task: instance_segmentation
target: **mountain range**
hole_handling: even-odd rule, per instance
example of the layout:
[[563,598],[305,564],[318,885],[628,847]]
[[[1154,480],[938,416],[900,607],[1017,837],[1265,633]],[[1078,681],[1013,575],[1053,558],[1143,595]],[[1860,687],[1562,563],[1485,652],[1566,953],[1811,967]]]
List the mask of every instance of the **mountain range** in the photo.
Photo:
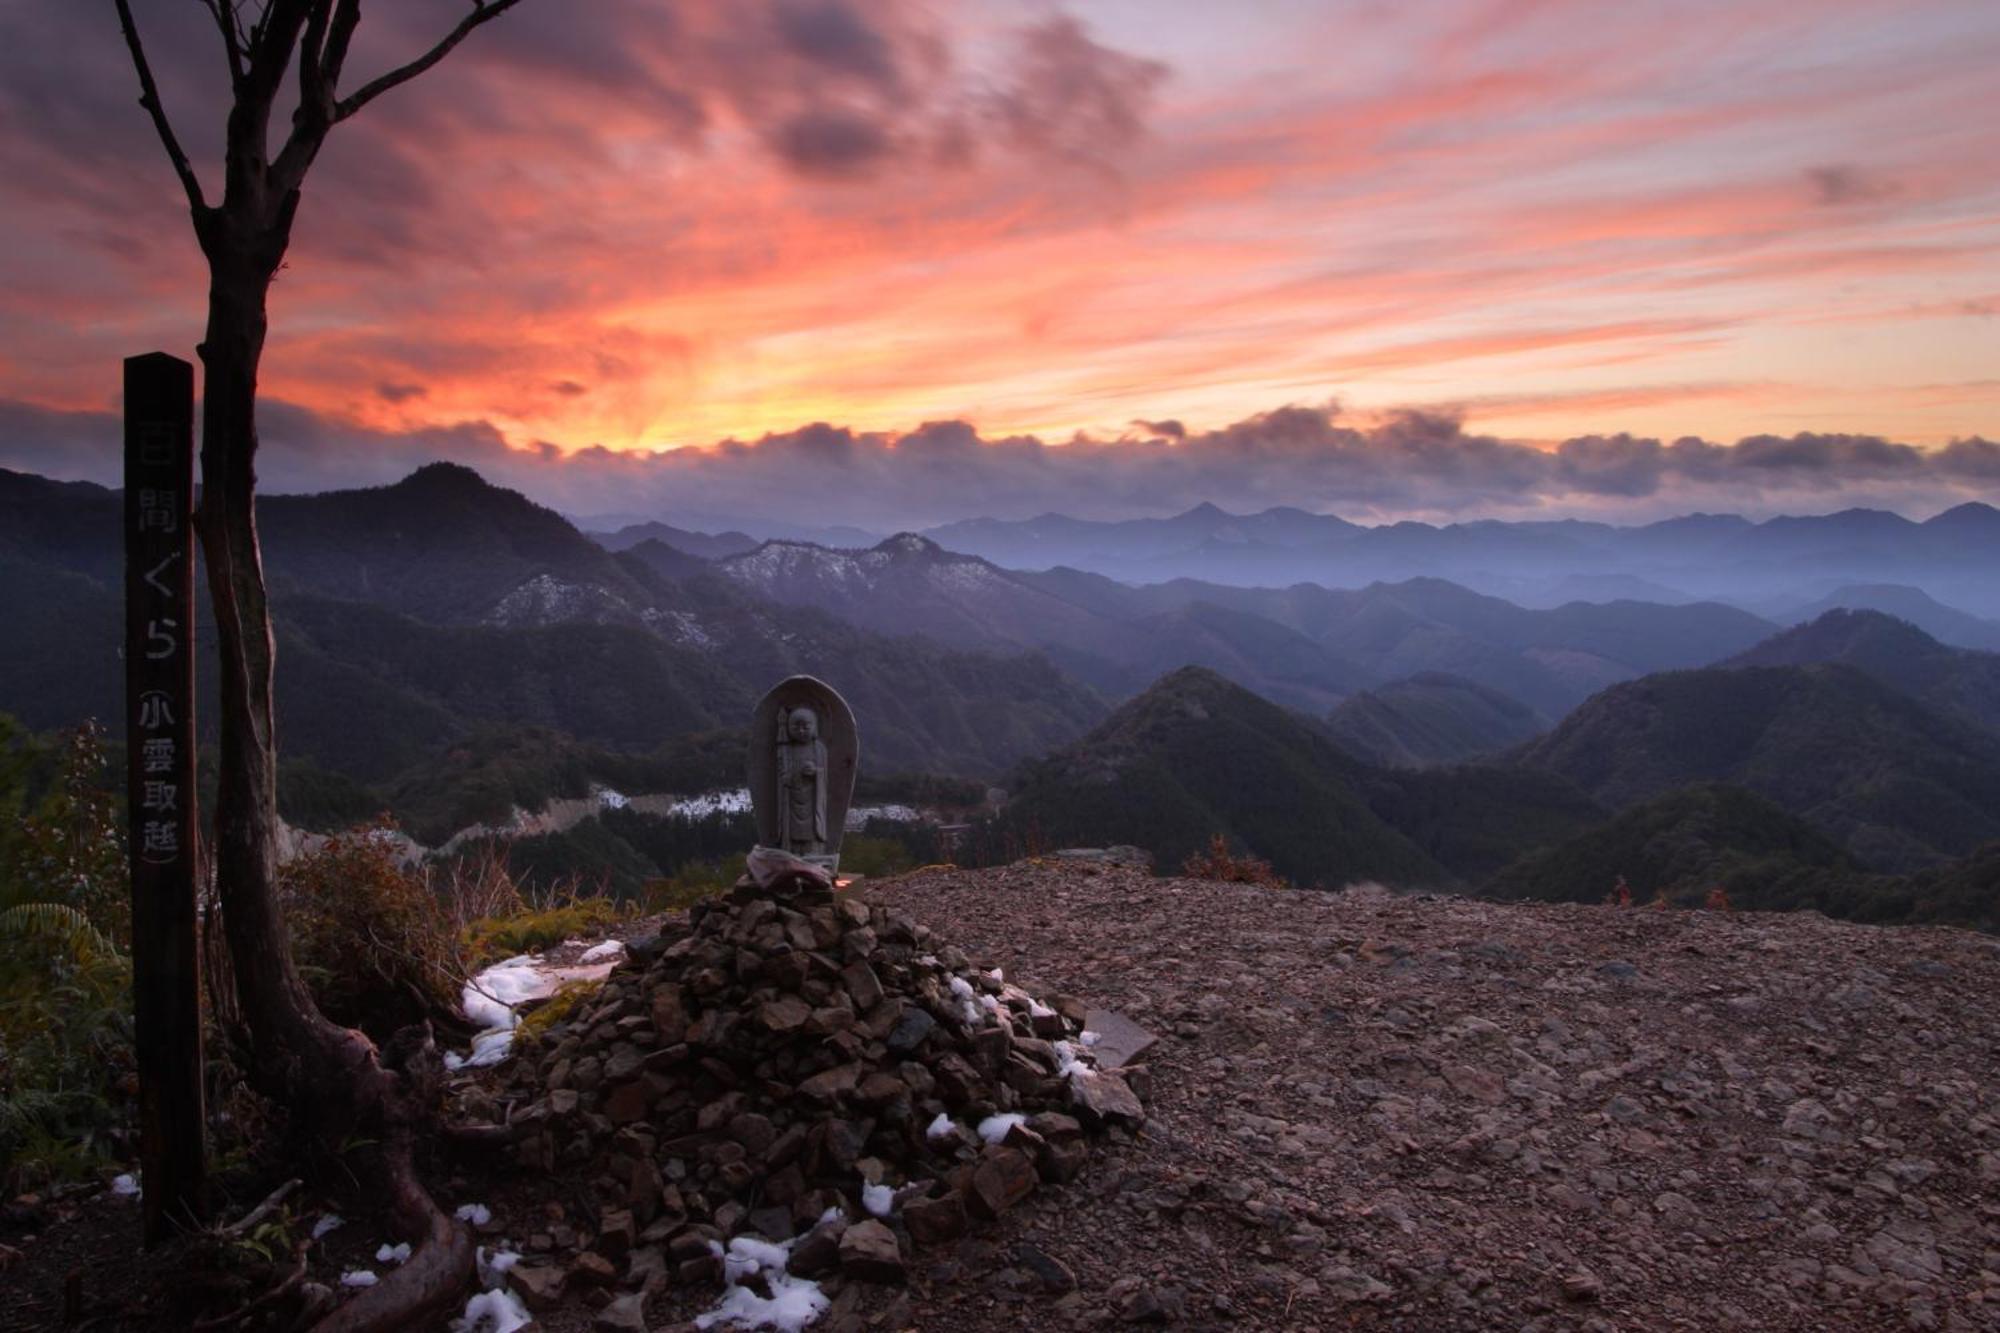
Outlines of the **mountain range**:
[[1690,785],[1720,782],[1756,791],[1827,835],[1865,863],[1888,870],[1910,870],[1971,853],[1984,842],[2000,839],[2000,737],[1965,726],[1850,665],[1728,666],[1661,674],[1614,686],[1589,700],[1548,734],[1526,743],[1509,757],[1516,766],[1561,775],[1612,809],[1623,809]]
[[[462,467],[432,464],[393,486],[260,502],[280,648],[280,712],[289,808],[354,813],[381,793],[433,830],[592,781],[730,781],[749,705],[770,681],[803,670],[831,680],[857,708],[870,768],[1008,779],[1015,790],[999,831],[1021,843],[1138,841],[1174,864],[1218,833],[1306,883],[1384,882],[1511,891],[1544,871],[1517,869],[1539,854],[1554,891],[1584,894],[1610,861],[1665,865],[1677,882],[1716,873],[1747,891],[1744,865],[1788,867],[1755,892],[1797,902],[1803,874],[1827,902],[1905,893],[1925,873],[1927,902],[1978,895],[1977,848],[2000,835],[2000,657],[1942,641],[1910,620],[1833,602],[1885,603],[1965,641],[1985,623],[1906,585],[1854,584],[1824,605],[1763,603],[1777,622],[1717,601],[1584,600],[1530,608],[1429,575],[1350,588],[1242,586],[1217,577],[1132,584],[1074,566],[1021,571],[907,532],[858,549],[644,525],[604,541]],[[0,591],[22,650],[0,656],[0,707],[41,728],[119,712],[120,563],[116,493],[0,471]],[[1599,542],[1642,554],[1770,543],[1773,561],[1824,548],[1829,520],[1758,524],[1704,515],[1633,530],[1589,524],[1400,525],[1388,535],[1297,511],[1271,511],[1235,528],[1212,510],[1134,525],[1055,525],[1044,545],[1114,539],[1151,558],[1190,536],[1241,551],[1340,540],[1534,549]],[[1856,551],[1978,545],[1988,524],[1971,505],[1923,524],[1848,516]],[[1609,568],[1565,579],[1628,592],[1634,577]]]
[[1761,642],[1776,626],[1739,609],[1714,603],[1661,606],[1619,601],[1532,611],[1431,577],[1344,591],[1309,585],[1263,590],[1187,579],[1139,587],[1075,569],[1017,572],[906,533],[859,552],[777,540],[712,563],[715,573],[770,602],[825,609],[858,625],[891,634],[916,633],[987,651],[1043,651],[1061,668],[1113,698],[1126,697],[1181,665],[1202,665],[1287,706],[1322,714],[1355,693],[1430,671],[1459,675],[1557,717],[1605,685],[1658,670],[1710,663]]
[[1432,524],[1405,522],[1368,526],[1286,507],[1238,516],[1205,504],[1173,517],[1106,522],[1050,514],[1023,521],[973,520],[930,529],[924,534],[949,549],[987,558],[1006,567],[1037,570],[1066,566],[1141,584],[1189,577],[1244,586],[1281,587],[1301,582],[1344,588],[1430,575],[1530,606],[1550,606],[1581,595],[1640,596],[1651,601],[1717,598],[1755,602],[1787,597],[1800,606],[1847,584],[1917,585],[1942,601],[1984,617],[2000,617],[2000,590],[1981,572],[2000,561],[2000,508],[1971,501],[1919,522],[1885,511],[1853,509],[1820,516],[1780,516],[1757,523],[1737,515],[1695,514],[1634,527],[1573,520]]

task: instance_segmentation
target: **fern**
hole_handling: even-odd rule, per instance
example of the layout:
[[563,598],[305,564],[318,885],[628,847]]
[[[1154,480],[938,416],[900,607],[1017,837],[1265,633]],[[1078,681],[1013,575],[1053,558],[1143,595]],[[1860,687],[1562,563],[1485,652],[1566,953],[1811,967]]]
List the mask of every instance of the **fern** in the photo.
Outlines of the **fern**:
[[70,960],[81,967],[120,957],[118,950],[91,922],[81,910],[65,904],[50,902],[26,902],[0,910],[0,940],[12,939],[33,942],[58,942],[69,951]]

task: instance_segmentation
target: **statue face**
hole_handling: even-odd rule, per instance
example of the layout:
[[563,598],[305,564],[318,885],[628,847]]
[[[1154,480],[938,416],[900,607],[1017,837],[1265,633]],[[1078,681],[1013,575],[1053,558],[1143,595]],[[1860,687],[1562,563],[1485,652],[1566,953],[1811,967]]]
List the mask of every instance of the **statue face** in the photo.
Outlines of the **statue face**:
[[803,743],[815,740],[817,733],[817,721],[815,713],[811,709],[801,708],[791,712],[787,725],[790,738],[794,743]]

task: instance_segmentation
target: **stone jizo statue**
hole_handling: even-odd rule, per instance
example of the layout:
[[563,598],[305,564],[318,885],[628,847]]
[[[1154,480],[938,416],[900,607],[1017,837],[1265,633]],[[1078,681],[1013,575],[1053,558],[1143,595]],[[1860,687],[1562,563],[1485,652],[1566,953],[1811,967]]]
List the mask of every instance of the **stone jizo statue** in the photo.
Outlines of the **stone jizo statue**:
[[858,742],[852,712],[834,689],[810,676],[794,676],[778,684],[760,701],[754,717],[749,755],[749,786],[756,815],[760,848],[801,858],[831,873],[837,870],[839,848],[857,769]]
[[818,737],[818,719],[812,708],[802,706],[787,711],[780,708],[777,749],[780,825],[778,847],[804,858],[826,854],[827,837],[825,770],[827,761],[826,746]]

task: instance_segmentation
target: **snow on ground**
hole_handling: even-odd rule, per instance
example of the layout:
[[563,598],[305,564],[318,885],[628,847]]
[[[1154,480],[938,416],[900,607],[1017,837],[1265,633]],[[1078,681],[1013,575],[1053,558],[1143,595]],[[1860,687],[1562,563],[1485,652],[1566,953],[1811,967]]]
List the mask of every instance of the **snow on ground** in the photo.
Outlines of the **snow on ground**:
[[720,790],[678,800],[671,805],[668,812],[671,816],[692,819],[702,819],[718,814],[738,814],[750,812],[752,806],[750,794],[746,787],[732,790]]
[[579,964],[591,964],[622,957],[626,951],[623,941],[615,939],[607,939],[588,948],[578,959]]
[[939,1112],[926,1128],[927,1141],[936,1142],[963,1135],[960,1127],[944,1112]]
[[462,989],[461,1006],[468,1018],[481,1026],[467,1055],[447,1052],[444,1060],[448,1069],[489,1066],[504,1060],[511,1052],[513,1034],[519,1020],[516,1010],[524,1003],[549,997],[564,985],[577,981],[601,982],[623,956],[622,945],[617,956],[569,967],[554,965],[537,956],[525,955],[507,959],[480,972]]
[[861,1190],[861,1200],[865,1209],[872,1215],[878,1218],[888,1218],[893,1211],[895,1191],[887,1185],[864,1183]]
[[376,1274],[371,1271],[363,1269],[346,1271],[340,1278],[340,1285],[352,1288],[363,1288],[375,1286],[379,1280]]
[[336,1214],[329,1212],[321,1216],[315,1223],[311,1232],[311,1238],[317,1240],[334,1230],[344,1225],[345,1219]]
[[519,1298],[506,1290],[492,1289],[477,1294],[469,1298],[462,1317],[450,1324],[452,1333],[515,1333],[532,1325],[534,1319]]
[[407,1241],[395,1245],[383,1244],[375,1254],[375,1260],[379,1263],[392,1263],[400,1266],[408,1261],[412,1252],[412,1247]]
[[123,1197],[138,1197],[141,1192],[140,1186],[135,1176],[128,1174],[119,1174],[112,1182],[110,1188],[112,1194]]
[[922,812],[906,804],[894,803],[852,807],[846,813],[844,825],[845,832],[862,832],[871,819],[891,823],[920,823],[924,818]]
[[990,1116],[981,1121],[976,1131],[980,1139],[986,1143],[995,1145],[1000,1144],[1014,1127],[1025,1124],[1026,1117],[1019,1113],[1004,1113]]
[[459,1206],[454,1215],[458,1220],[464,1221],[475,1227],[484,1226],[491,1220],[491,1211],[486,1205],[479,1203],[471,1203]]
[[499,1286],[504,1280],[504,1275],[520,1262],[522,1255],[516,1251],[502,1249],[489,1252],[484,1245],[476,1248],[476,1265],[480,1281],[485,1287]]
[[[712,1250],[725,1261],[725,1290],[720,1304],[695,1319],[696,1328],[776,1329],[786,1333],[797,1333],[817,1320],[831,1305],[817,1283],[787,1273],[786,1263],[794,1242],[776,1244],[754,1236],[735,1236],[726,1249],[711,1241]],[[759,1277],[770,1293],[767,1297],[742,1283]]]

